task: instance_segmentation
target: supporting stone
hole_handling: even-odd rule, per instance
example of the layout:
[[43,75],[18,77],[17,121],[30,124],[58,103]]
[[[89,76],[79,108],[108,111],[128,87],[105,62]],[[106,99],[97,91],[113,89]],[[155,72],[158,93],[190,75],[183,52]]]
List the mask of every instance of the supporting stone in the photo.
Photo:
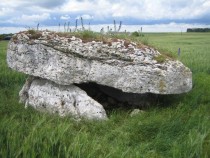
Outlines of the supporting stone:
[[107,116],[103,106],[88,96],[86,92],[74,85],[63,86],[44,79],[34,78],[30,77],[26,82],[21,91],[20,92],[20,100],[23,104],[24,102],[26,106],[31,106],[36,109],[43,112],[57,113],[61,116],[65,116],[70,115],[76,118],[84,118],[102,120],[106,120]]

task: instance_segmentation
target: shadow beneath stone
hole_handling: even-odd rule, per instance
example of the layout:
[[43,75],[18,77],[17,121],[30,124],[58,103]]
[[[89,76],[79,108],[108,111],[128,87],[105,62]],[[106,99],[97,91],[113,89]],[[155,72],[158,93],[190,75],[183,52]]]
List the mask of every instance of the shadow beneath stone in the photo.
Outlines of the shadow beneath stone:
[[108,113],[114,110],[119,108],[120,109],[128,110],[137,109],[146,110],[152,107],[164,107],[169,106],[173,104],[172,102],[176,100],[176,95],[163,95],[148,93],[143,94],[131,93],[123,92],[120,90],[115,88],[97,84],[92,82],[88,83],[76,84],[74,84],[85,91],[91,97],[102,105],[106,111]]

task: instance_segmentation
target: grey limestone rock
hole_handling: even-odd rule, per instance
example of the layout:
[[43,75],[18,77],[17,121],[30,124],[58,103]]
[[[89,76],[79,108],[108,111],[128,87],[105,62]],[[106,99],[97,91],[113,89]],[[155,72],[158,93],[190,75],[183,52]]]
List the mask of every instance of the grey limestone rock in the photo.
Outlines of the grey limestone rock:
[[147,47],[138,48],[136,44],[132,41],[130,44],[126,45],[124,40],[119,40],[109,43],[90,41],[88,42],[76,37],[63,37],[46,31],[44,32],[40,32],[40,37],[36,39],[30,39],[30,34],[25,32],[17,34],[15,40],[11,40],[8,47],[7,58],[7,63],[12,69],[31,75],[47,79],[61,85],[70,85],[74,83],[80,83],[93,82],[98,84],[116,88],[124,92],[137,93],[173,94],[177,94],[190,91],[192,87],[192,72],[179,61],[168,58],[160,64],[155,58],[161,54],[157,50]]
[[106,120],[107,118],[106,113],[102,105],[97,102],[88,96],[85,91],[84,91],[77,87],[73,85],[63,86],[65,85],[59,85],[50,81],[43,79],[36,78],[30,77],[26,82],[19,94],[20,96],[20,102],[25,103],[26,107],[31,106],[36,109],[43,112],[56,113],[60,115],[61,116],[65,116],[70,115],[78,119],[81,118],[95,119],[102,120]]

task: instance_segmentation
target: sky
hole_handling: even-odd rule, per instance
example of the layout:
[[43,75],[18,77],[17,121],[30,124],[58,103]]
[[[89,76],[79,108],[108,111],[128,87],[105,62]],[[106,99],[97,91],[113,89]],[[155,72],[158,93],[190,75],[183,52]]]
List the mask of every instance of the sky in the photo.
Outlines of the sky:
[[77,24],[80,24],[80,19],[82,16],[84,24],[98,25],[107,24],[113,24],[114,19],[118,25],[121,20],[124,28],[131,26],[146,26],[155,30],[152,26],[167,28],[167,25],[179,28],[179,30],[186,27],[198,27],[196,26],[205,27],[210,25],[210,0],[120,0],[52,0],[1,0],[0,7],[0,32],[6,28],[10,27],[17,28],[27,28],[36,27],[39,22],[40,27],[49,27],[61,25],[70,22],[70,25],[74,26],[76,19],[79,19]]

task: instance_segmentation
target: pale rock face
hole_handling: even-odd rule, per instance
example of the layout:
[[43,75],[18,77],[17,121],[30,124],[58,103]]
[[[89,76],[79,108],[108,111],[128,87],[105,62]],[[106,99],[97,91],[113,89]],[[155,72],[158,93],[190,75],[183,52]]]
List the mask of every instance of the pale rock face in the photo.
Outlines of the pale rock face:
[[111,43],[111,45],[101,42],[97,42],[93,41],[89,42],[85,42],[78,38],[74,37],[69,38],[52,35],[48,32],[43,32],[41,38],[34,40],[29,40],[27,33],[21,33],[17,35],[17,42],[11,41],[8,48],[7,59],[8,64],[12,69],[34,76],[36,76],[50,80],[61,85],[70,85],[74,83],[78,83],[93,82],[98,84],[116,88],[124,92],[135,93],[175,94],[183,93],[190,91],[192,87],[192,72],[180,62],[175,60],[168,59],[163,63],[158,63],[155,59],[155,57],[161,54],[158,51],[148,47],[140,48],[136,48],[135,43],[125,46],[125,40],[120,40]]
[[25,104],[26,107],[31,106],[36,109],[43,112],[56,113],[60,115],[61,116],[65,116],[70,115],[78,119],[80,118],[84,118],[102,120],[106,120],[107,116],[103,106],[88,96],[85,91],[84,91],[77,87],[73,85],[64,86],[62,85],[57,85],[57,84],[47,80],[30,77],[26,82],[19,94],[20,96],[20,101]]

